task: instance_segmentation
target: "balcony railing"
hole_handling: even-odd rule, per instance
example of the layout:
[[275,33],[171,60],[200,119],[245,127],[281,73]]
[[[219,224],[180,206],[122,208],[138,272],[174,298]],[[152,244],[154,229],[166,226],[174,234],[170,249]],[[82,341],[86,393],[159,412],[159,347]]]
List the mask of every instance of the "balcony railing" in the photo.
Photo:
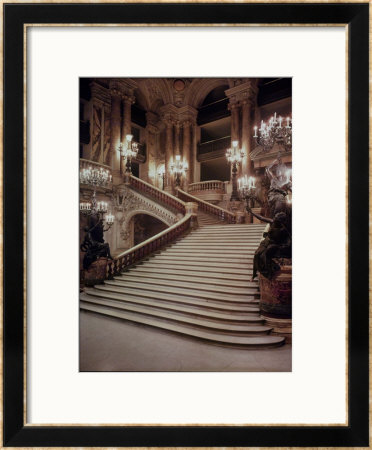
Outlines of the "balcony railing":
[[112,260],[108,262],[106,277],[110,279],[121,273],[129,267],[136,263],[170,243],[185,233],[189,230],[192,222],[192,219],[196,217],[196,214],[186,214],[180,221],[154,236],[143,242],[125,251]]
[[191,193],[203,191],[215,191],[216,193],[220,193],[224,194],[225,192],[225,183],[221,181],[217,180],[208,180],[210,181],[206,181],[189,184],[188,188],[188,192]]
[[206,153],[220,151],[224,152],[225,150],[231,146],[231,138],[230,136],[226,136],[221,138],[206,142],[198,144],[198,155],[201,155]]
[[202,200],[197,197],[185,192],[177,187],[177,193],[179,198],[186,202],[194,202],[198,204],[198,209],[213,215],[217,216],[221,221],[225,221],[229,223],[236,223],[236,217],[234,213]]
[[130,180],[130,184],[133,188],[142,193],[150,197],[156,201],[170,207],[178,212],[182,213],[184,215],[186,212],[186,206],[184,202],[178,198],[166,192],[161,190],[150,184],[132,175],[131,174]]

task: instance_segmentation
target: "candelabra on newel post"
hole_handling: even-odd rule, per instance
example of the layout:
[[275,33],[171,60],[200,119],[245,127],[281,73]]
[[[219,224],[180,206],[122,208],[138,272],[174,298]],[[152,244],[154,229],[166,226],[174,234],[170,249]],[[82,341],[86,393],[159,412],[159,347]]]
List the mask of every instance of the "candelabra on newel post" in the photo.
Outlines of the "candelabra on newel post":
[[238,141],[232,141],[232,147],[227,150],[226,155],[228,161],[231,165],[231,173],[232,189],[232,193],[229,201],[240,201],[239,196],[237,184],[237,175],[238,167],[242,160],[245,155],[244,151],[238,148]]
[[162,190],[164,190],[165,184],[165,166],[163,165],[159,167],[158,175],[162,181]]
[[289,116],[285,119],[279,115],[278,117],[276,112],[274,114],[267,123],[262,120],[260,129],[256,125],[254,128],[254,133],[253,137],[258,145],[262,146],[265,152],[270,151],[274,146],[276,144],[288,151],[292,148],[292,120]]
[[182,175],[184,175],[188,169],[188,165],[187,162],[185,162],[181,161],[181,157],[180,155],[176,155],[175,160],[176,161],[171,164],[170,168],[175,177],[175,187],[179,187],[181,184],[181,179]]
[[[108,212],[108,204],[104,201],[97,201],[96,194],[97,187],[107,187],[112,181],[112,177],[107,169],[87,167],[80,170],[80,183],[93,186],[93,192],[90,202],[80,202],[80,212],[88,218],[88,226],[85,227],[85,235],[84,240],[80,247],[81,251],[85,253],[83,261],[84,277],[83,277],[85,285],[92,285],[102,282],[106,276],[107,259],[112,259],[109,244],[105,242],[103,233],[109,230],[114,222],[114,215]],[[104,228],[104,222],[108,228]]]
[[242,197],[246,202],[246,209],[248,213],[251,213],[256,201],[256,181],[254,177],[246,175],[238,180],[238,189]]

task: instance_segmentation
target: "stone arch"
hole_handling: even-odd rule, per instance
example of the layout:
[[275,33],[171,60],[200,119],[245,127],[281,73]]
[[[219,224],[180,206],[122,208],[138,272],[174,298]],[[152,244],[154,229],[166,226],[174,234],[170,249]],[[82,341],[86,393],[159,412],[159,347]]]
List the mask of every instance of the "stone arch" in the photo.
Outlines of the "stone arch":
[[207,95],[214,89],[220,86],[225,85],[230,85],[228,78],[221,78],[209,79],[211,78],[199,79],[200,78],[193,80],[189,87],[185,100],[185,102],[195,108],[200,107]]
[[174,223],[172,221],[160,216],[161,215],[157,215],[153,212],[145,209],[137,209],[132,211],[128,212],[122,224],[122,228],[125,228],[125,224],[128,225],[131,219],[136,215],[141,214],[145,214],[153,217],[159,220],[169,227]]

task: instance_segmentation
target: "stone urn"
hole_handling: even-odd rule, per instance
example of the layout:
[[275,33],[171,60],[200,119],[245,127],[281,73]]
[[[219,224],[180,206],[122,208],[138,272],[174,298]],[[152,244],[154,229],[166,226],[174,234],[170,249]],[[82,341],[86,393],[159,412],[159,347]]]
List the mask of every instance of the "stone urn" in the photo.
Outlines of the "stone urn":
[[260,292],[260,309],[262,317],[266,320],[266,325],[273,327],[272,334],[278,334],[286,337],[286,342],[290,344],[292,333],[292,259],[286,259],[275,260],[280,266],[280,270],[276,272],[272,279],[269,279],[260,274],[259,276]]
[[84,282],[85,286],[92,286],[96,284],[102,284],[106,277],[107,266],[108,262],[108,258],[101,257],[93,263],[90,266],[87,270],[84,270]]

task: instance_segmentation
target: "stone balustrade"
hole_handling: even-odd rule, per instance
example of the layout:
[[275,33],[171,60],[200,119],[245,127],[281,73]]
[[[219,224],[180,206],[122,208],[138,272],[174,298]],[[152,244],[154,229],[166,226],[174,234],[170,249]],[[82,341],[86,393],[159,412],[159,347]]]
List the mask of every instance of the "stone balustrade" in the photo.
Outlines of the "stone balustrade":
[[194,202],[198,204],[198,209],[207,213],[212,214],[218,217],[222,221],[229,223],[236,223],[236,217],[234,213],[219,207],[203,200],[189,193],[187,193],[179,188],[177,188],[177,194],[179,198],[186,202]]
[[188,187],[188,192],[193,194],[195,192],[211,190],[219,192],[223,194],[225,193],[225,186],[224,182],[217,180],[211,180],[207,181],[204,181],[190,184]]
[[161,190],[154,186],[132,175],[131,174],[129,182],[130,186],[136,190],[148,196],[156,201],[161,203],[171,208],[184,215],[186,212],[185,202],[174,196],[165,191]]
[[225,193],[225,183],[221,181],[217,180],[209,180],[207,181],[199,182],[188,185],[188,192],[193,195],[201,199],[210,203],[215,204],[223,200],[223,197]]
[[186,214],[180,221],[154,236],[143,242],[125,251],[112,260],[108,261],[106,278],[110,279],[119,274],[129,267],[172,242],[190,229],[196,218],[196,214],[190,213],[192,214]]

